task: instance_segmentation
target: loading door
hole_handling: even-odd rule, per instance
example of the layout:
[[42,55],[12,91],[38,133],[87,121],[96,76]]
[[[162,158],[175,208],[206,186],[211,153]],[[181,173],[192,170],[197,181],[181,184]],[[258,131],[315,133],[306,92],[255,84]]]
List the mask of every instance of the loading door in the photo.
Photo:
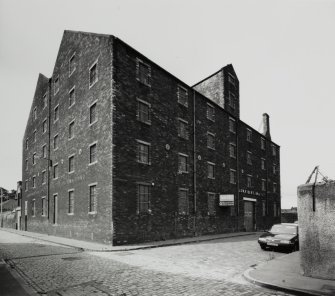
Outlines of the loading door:
[[255,219],[254,221],[255,211],[255,202],[251,201],[244,201],[244,224],[247,232],[250,231],[254,231]]

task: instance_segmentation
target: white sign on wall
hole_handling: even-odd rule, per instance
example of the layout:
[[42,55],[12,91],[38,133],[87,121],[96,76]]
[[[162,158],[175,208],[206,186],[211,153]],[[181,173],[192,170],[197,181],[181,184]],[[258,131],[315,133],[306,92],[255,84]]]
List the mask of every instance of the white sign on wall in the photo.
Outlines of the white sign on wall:
[[234,206],[234,194],[220,194],[219,205],[220,206]]

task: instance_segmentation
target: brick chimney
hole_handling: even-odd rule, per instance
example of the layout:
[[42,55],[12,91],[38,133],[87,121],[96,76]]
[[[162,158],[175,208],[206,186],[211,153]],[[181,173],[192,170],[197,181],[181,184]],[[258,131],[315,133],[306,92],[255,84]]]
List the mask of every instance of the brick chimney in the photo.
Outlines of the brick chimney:
[[270,140],[271,140],[270,130],[269,115],[266,113],[264,113],[263,116],[263,135]]

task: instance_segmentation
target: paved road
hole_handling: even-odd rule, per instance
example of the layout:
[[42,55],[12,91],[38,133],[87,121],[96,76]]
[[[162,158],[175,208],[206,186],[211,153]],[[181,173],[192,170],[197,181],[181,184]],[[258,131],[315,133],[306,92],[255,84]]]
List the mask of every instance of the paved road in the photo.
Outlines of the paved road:
[[20,236],[16,234],[0,231],[0,257],[17,270],[24,280],[38,292],[51,296],[115,295],[119,296],[140,295],[279,295],[290,295],[283,293],[277,292],[258,287],[244,281],[240,275],[249,266],[284,254],[261,251],[258,247],[254,236],[225,239],[202,243],[126,252],[106,253],[82,252],[72,248],[68,248]]

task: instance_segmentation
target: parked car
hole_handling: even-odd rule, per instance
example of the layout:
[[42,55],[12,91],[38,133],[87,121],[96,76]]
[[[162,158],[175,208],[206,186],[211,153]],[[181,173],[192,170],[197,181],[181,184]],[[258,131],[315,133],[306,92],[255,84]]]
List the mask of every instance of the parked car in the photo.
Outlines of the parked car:
[[278,224],[273,225],[271,229],[259,237],[258,242],[260,246],[263,250],[268,249],[276,249],[286,251],[295,251],[299,250],[298,226],[298,224],[294,223],[284,223]]

